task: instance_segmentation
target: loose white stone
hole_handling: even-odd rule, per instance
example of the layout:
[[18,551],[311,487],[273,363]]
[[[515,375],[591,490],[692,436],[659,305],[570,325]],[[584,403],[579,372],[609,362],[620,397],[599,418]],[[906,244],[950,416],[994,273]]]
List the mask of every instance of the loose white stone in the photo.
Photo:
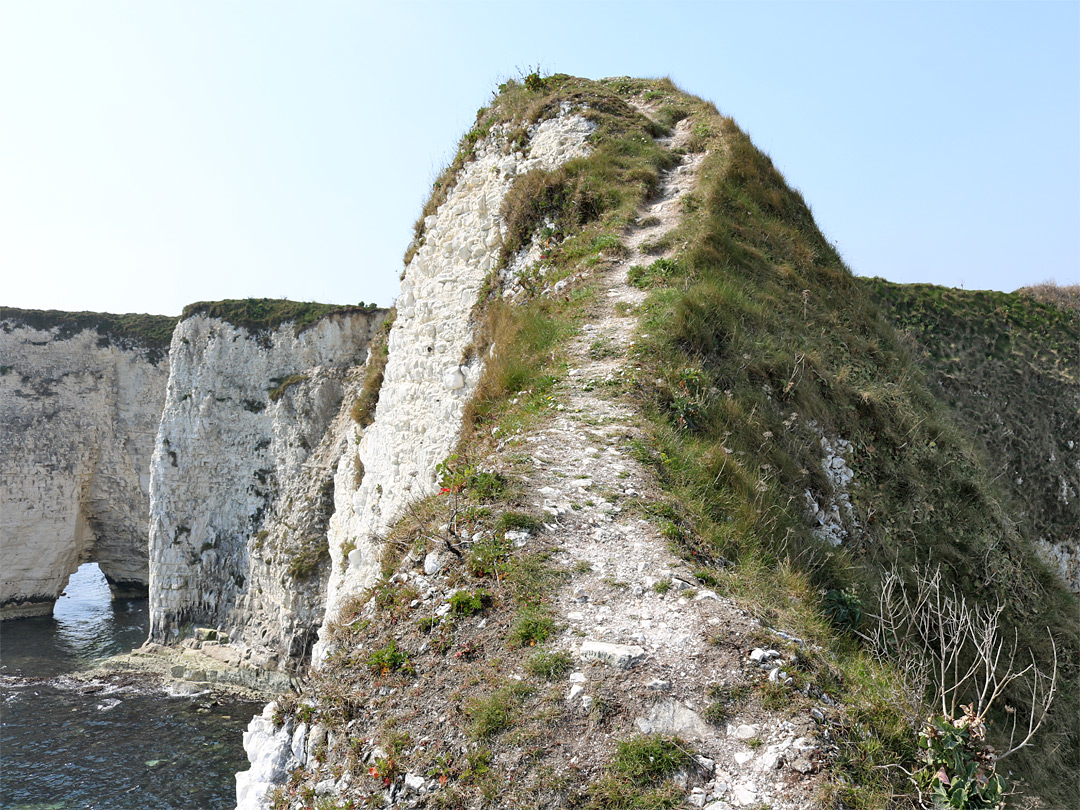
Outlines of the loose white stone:
[[424,571],[428,576],[432,576],[441,571],[445,564],[441,554],[435,551],[431,551],[425,556],[424,563]]
[[627,669],[645,656],[645,650],[638,646],[624,645],[598,641],[588,640],[582,643],[580,654],[583,660],[594,660],[621,669]]

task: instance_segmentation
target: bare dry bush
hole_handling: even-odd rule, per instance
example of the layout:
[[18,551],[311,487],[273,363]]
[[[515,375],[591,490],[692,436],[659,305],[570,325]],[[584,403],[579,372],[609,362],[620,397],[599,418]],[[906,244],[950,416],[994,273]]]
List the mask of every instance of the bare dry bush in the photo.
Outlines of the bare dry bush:
[[932,695],[933,710],[946,718],[958,718],[964,713],[962,703],[970,702],[972,719],[984,724],[991,708],[1004,699],[1006,692],[1014,683],[1025,697],[1026,708],[1004,707],[1012,720],[1005,752],[996,757],[999,761],[1028,745],[1042,724],[1057,691],[1057,650],[1052,635],[1053,660],[1048,669],[1037,662],[1029,649],[1026,656],[1019,649],[1015,633],[1011,642],[1003,633],[999,621],[1005,606],[974,605],[960,592],[943,584],[940,569],[917,568],[909,585],[894,567],[884,574],[876,624],[869,639],[877,653],[900,665],[914,693],[913,705],[919,705],[919,696]]
[[1065,310],[1071,310],[1080,312],[1080,284],[1064,285],[1057,284],[1054,280],[1050,279],[1041,283],[1016,289],[1015,293],[1033,298],[1040,302],[1053,305]]

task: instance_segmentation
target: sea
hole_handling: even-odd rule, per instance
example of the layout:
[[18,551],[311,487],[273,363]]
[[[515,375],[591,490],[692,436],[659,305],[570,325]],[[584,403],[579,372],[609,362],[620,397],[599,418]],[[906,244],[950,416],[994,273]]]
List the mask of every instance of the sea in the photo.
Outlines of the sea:
[[224,810],[235,807],[235,772],[248,768],[241,737],[252,716],[262,711],[260,704],[209,694],[175,695],[168,686],[148,675],[104,675],[87,679],[74,677],[107,657],[132,650],[146,641],[148,626],[147,599],[111,600],[107,582],[96,564],[90,562],[73,574],[52,616],[12,620],[0,624],[0,809],[23,810]]

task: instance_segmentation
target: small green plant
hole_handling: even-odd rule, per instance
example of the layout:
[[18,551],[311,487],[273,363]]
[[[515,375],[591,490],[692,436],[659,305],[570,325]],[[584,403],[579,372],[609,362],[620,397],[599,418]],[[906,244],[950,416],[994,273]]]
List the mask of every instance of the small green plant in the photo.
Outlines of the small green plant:
[[404,651],[398,648],[395,641],[391,640],[387,645],[370,653],[365,662],[371,672],[382,677],[395,673],[408,674],[415,674],[415,670],[410,661],[408,654]]
[[569,653],[561,652],[537,652],[527,662],[526,669],[531,674],[549,681],[556,680],[572,669],[573,665],[573,658]]
[[543,527],[543,522],[535,516],[527,513],[514,511],[509,511],[500,514],[496,524],[497,530],[501,532],[512,531],[524,531],[533,532],[537,531]]
[[534,70],[524,76],[523,81],[525,88],[531,92],[538,93],[542,92],[546,89],[547,83],[544,77],[541,76],[538,70]]
[[470,734],[474,739],[484,739],[489,738],[511,727],[516,721],[525,700],[533,689],[523,682],[511,681],[500,687],[486,697],[476,698],[466,703],[465,712],[471,721]]
[[610,338],[602,337],[594,340],[590,346],[589,351],[589,357],[594,360],[618,357],[621,353],[619,346],[613,342]]
[[269,399],[273,402],[277,402],[290,387],[300,384],[308,379],[307,375],[301,374],[296,374],[280,379],[276,378],[271,381],[277,385],[269,390]]
[[640,289],[646,289],[663,284],[679,272],[680,267],[677,259],[659,258],[646,267],[638,265],[632,266],[628,272],[628,283]]
[[823,612],[838,629],[852,632],[858,629],[863,617],[863,605],[859,596],[850,588],[844,589],[832,589],[826,593],[823,602]]
[[510,640],[518,646],[535,646],[547,640],[554,633],[555,625],[553,620],[544,609],[536,605],[525,605],[519,612],[510,632]]
[[425,634],[431,634],[442,622],[442,617],[436,616],[431,617],[425,617],[417,620],[416,625],[418,629],[421,632]]
[[466,492],[474,499],[483,502],[495,501],[502,497],[506,489],[506,480],[502,475],[496,472],[473,470],[467,475],[465,483]]
[[379,581],[370,588],[368,592],[374,604],[379,611],[388,614],[392,619],[396,618],[406,611],[411,602],[419,596],[419,591],[414,587],[395,580],[384,579]]
[[467,570],[475,577],[498,577],[505,571],[507,558],[511,550],[510,544],[504,539],[500,537],[489,537],[476,541],[470,549],[466,562]]
[[714,725],[721,725],[726,721],[728,714],[726,704],[722,701],[712,701],[705,709],[702,715],[706,721]]
[[461,781],[466,784],[476,784],[489,774],[493,755],[489,749],[481,748],[466,753],[466,764],[461,773]]
[[666,579],[654,583],[652,587],[655,592],[661,595],[665,594],[672,589],[672,583],[670,579]]
[[469,616],[481,611],[491,603],[491,594],[483,589],[478,589],[474,591],[459,590],[451,596],[449,602],[452,614],[456,616]]
[[727,719],[730,709],[740,707],[746,704],[751,695],[751,688],[747,685],[728,686],[719,684],[711,684],[705,692],[712,701],[705,709],[703,715],[707,721],[716,725],[720,725]]
[[1004,807],[1005,783],[1001,776],[996,773],[994,751],[985,744],[985,726],[971,705],[966,705],[959,719],[940,716],[930,718],[919,735],[919,747],[924,753],[924,766],[915,777],[936,808],[954,808],[958,810],[999,810]]
[[637,808],[656,810],[679,807],[683,803],[684,793],[670,778],[678,771],[692,768],[696,764],[686,744],[677,738],[642,736],[619,743],[607,774],[590,786],[588,803],[584,806],[589,810],[633,810]]

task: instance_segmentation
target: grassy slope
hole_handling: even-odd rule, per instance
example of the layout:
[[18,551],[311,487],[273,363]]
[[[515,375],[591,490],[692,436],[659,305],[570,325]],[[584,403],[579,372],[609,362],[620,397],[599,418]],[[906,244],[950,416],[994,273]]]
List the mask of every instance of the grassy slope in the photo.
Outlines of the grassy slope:
[[[1067,648],[1067,684],[1039,746],[1011,761],[1054,805],[1078,802],[1075,785],[1066,775],[1077,771],[1075,602],[1040,562],[1003,507],[1001,495],[961,430],[934,398],[907,350],[814,224],[807,205],[731,120],[716,116],[698,123],[715,148],[703,170],[700,207],[689,214],[680,237],[686,244],[677,274],[655,291],[643,327],[651,337],[645,355],[665,382],[642,390],[658,421],[656,456],[673,487],[685,493],[704,554],[749,561],[767,570],[790,565],[802,570],[819,593],[851,587],[872,605],[880,572],[889,565],[940,564],[948,581],[974,601],[1006,603],[1006,625],[1045,662],[1049,659],[1045,627]],[[831,551],[812,538],[805,519],[802,492],[828,493],[821,471],[819,432],[851,441],[855,451],[852,499],[859,525],[841,550]],[[859,779],[870,781],[875,775],[856,760],[848,763]],[[749,595],[769,603],[768,577]],[[773,610],[783,612],[783,600],[772,594]],[[858,737],[864,724],[855,719],[850,736]]]
[[[641,316],[637,381],[622,394],[638,404],[652,425],[652,441],[639,447],[681,509],[671,511],[669,536],[696,566],[701,579],[750,605],[766,624],[791,629],[821,646],[817,673],[846,704],[846,720],[832,732],[841,746],[832,781],[834,797],[848,806],[879,807],[908,785],[881,766],[914,762],[914,734],[891,668],[863,653],[854,638],[829,626],[821,595],[847,588],[872,604],[883,568],[929,561],[943,565],[947,578],[973,599],[1007,601],[1007,623],[1046,660],[1045,625],[1052,628],[1070,668],[1076,660],[1075,601],[1042,566],[1012,522],[970,442],[936,400],[900,339],[815,226],[806,205],[731,120],[664,81],[608,80],[598,83],[555,76],[539,89],[510,84],[462,142],[461,155],[496,122],[513,120],[525,125],[569,96],[593,105],[601,125],[592,156],[545,176],[523,176],[504,210],[512,240],[526,240],[543,221],[552,222],[544,285],[566,276],[586,278],[558,299],[537,295],[514,307],[492,299],[478,309],[480,352],[494,345],[460,451],[481,456],[494,425],[505,435],[534,417],[531,411],[559,373],[558,338],[578,323],[588,294],[587,272],[610,251],[670,160],[642,136],[657,133],[621,100],[632,96],[658,103],[662,125],[691,116],[695,149],[710,149],[681,231],[670,240],[679,250],[677,262],[636,274],[653,292]],[[1077,771],[1075,671],[1069,671],[1055,714],[1031,756],[1013,762],[1056,807],[1080,800],[1068,776]],[[852,442],[856,476],[851,492],[857,522],[845,547],[836,550],[814,537],[805,512],[804,490],[827,496],[831,487],[821,468],[820,434]],[[378,683],[354,668],[365,663],[345,656],[315,684],[323,718],[338,724],[360,717]],[[389,586],[375,593],[377,618],[343,622],[344,638],[365,641],[365,649],[387,650],[411,596]],[[443,520],[433,503],[419,506],[417,526],[399,529],[401,549],[426,540],[422,526]],[[413,661],[424,693],[450,680],[455,663],[442,663]],[[550,734],[542,727],[487,741],[489,752],[525,739],[540,746]],[[456,772],[460,789],[482,803],[486,794],[472,765]],[[503,551],[504,577],[528,578],[542,561],[515,560]],[[466,512],[462,518],[483,524],[514,503],[503,494],[503,503]],[[502,664],[496,659],[477,663],[471,689],[495,676]],[[488,623],[505,628],[516,610],[528,609],[530,596],[522,604]],[[389,651],[382,662],[365,661],[385,676],[396,666]],[[454,177],[452,172],[437,183],[435,201]],[[388,748],[393,741],[392,724],[381,732]],[[610,807],[594,792],[591,807]]]
[[[1039,301],[1027,295],[950,289],[923,284],[899,285],[880,279],[861,280],[886,316],[907,337],[934,390],[959,421],[982,441],[988,472],[1008,490],[1024,533],[1053,543],[1076,537],[1080,524],[1080,484],[1075,466],[1080,451],[1067,445],[1080,434],[1080,313]],[[1064,483],[1075,494],[1068,500],[1058,497]]]

